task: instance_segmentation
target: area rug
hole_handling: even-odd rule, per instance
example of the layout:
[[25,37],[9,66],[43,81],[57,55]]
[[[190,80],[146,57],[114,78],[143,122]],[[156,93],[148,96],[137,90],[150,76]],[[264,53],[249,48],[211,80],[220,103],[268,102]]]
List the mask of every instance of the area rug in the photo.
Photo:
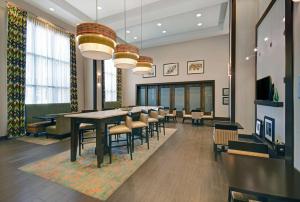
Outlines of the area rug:
[[47,138],[45,137],[47,136],[41,136],[37,137],[31,136],[25,136],[17,138],[17,140],[25,142],[39,145],[43,145],[44,146],[53,144],[63,141],[69,140],[70,138],[59,139],[49,138],[51,137]]
[[109,157],[105,155],[104,162],[101,168],[97,168],[96,163],[96,157],[94,153],[95,144],[86,145],[81,156],[77,158],[77,162],[70,162],[70,150],[24,166],[19,169],[39,176],[67,187],[92,197],[102,200],[108,199],[140,166],[160,147],[176,132],[176,129],[166,128],[166,135],[160,134],[160,138],[158,142],[156,136],[150,139],[150,147],[149,151],[146,144],[141,145],[139,141],[136,142],[135,147],[135,151],[133,154],[133,160],[131,160],[126,148],[116,148],[113,152],[112,164],[109,164]]

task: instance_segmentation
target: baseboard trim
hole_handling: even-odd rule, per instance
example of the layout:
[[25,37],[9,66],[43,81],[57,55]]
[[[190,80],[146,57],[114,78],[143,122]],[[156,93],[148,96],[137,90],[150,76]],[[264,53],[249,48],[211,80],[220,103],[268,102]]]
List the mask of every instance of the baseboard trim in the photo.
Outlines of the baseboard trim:
[[228,117],[214,117],[214,120],[223,121],[230,121],[230,118]]
[[0,141],[8,140],[8,136],[7,135],[5,136],[0,136]]

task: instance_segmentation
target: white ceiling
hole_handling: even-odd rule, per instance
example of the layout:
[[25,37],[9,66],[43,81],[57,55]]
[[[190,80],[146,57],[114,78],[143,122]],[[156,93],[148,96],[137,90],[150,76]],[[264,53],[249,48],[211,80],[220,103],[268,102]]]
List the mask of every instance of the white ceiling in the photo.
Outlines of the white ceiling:
[[[228,0],[143,0],[143,30],[142,34],[143,40],[143,48],[175,43],[218,35],[227,34],[229,29],[228,18],[229,7],[228,6]],[[115,30],[120,38],[125,40],[124,17],[124,1],[120,0],[98,0],[98,4],[102,9],[98,10],[96,8],[96,0],[23,0],[26,2],[74,26],[79,23],[83,22],[96,20],[96,10],[97,10],[98,22],[102,23],[109,26]],[[141,0],[126,0],[127,29],[131,32],[126,36],[126,41],[140,46],[141,32]],[[196,13],[201,13],[202,17],[196,17]],[[161,27],[157,27],[157,23],[162,23]],[[54,12],[50,11],[49,8],[55,8]],[[198,26],[197,23],[202,23],[202,26]],[[162,33],[165,29],[166,33]]]

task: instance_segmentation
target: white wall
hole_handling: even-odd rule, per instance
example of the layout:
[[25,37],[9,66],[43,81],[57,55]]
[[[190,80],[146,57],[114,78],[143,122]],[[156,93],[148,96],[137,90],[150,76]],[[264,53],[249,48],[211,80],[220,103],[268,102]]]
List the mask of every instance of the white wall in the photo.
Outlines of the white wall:
[[258,10],[259,14],[259,17],[261,17],[271,2],[273,0],[259,0]]
[[7,115],[6,117],[7,111],[7,91],[6,84],[7,78],[6,80],[7,75],[6,66],[6,37],[7,33],[6,22],[6,7],[4,3],[0,1],[0,87],[1,85],[0,92],[0,136],[5,136],[7,128]]
[[[215,80],[215,117],[228,117],[228,106],[222,105],[222,88],[228,88],[228,76],[227,66],[229,59],[229,39],[228,35],[221,36],[175,44],[145,49],[142,52],[143,55],[147,55],[153,57],[155,66],[157,64],[157,76],[154,78],[143,78],[140,76],[135,75],[130,71],[124,71],[123,76],[123,105],[135,105],[136,99],[136,84],[157,83],[171,82],[190,81],[211,80]],[[201,60],[205,60],[204,74],[191,75],[187,75],[187,61]],[[179,63],[179,76],[173,76],[163,77],[163,64],[170,63]]]
[[255,95],[255,60],[253,56],[246,62],[245,58],[254,54],[253,50],[255,47],[255,26],[258,20],[258,0],[237,0],[236,5],[237,7],[236,20],[236,87],[236,121],[240,123],[245,129],[240,132],[246,134],[250,134],[254,132],[255,118],[255,107],[254,103]]
[[[0,87],[1,85],[0,92],[0,136],[5,136],[7,131],[7,95],[6,88],[7,84],[6,79],[6,73],[7,69],[6,64],[6,37],[7,33],[6,28],[6,13],[5,9],[7,4],[0,0]],[[36,16],[38,16],[47,20],[52,23],[61,27],[67,31],[72,32],[70,33],[75,33],[75,27],[71,26],[52,16],[42,11],[37,8],[30,5],[22,0],[14,0],[10,2],[12,2],[21,8],[31,13]],[[77,62],[77,70],[78,92],[78,100],[79,110],[82,110],[84,107],[84,63],[83,58],[77,48],[76,56]]]
[[299,58],[300,52],[300,37],[299,39],[300,31],[300,3],[295,3],[294,12],[294,77],[295,75],[294,82],[294,98],[295,96],[294,103],[294,164],[296,168],[300,171],[300,119],[300,86],[299,82],[300,78],[300,56]]
[[[277,1],[272,8],[259,27],[258,32],[258,46],[257,69],[257,79],[263,78],[267,76],[271,76],[273,82],[275,87],[278,91],[280,103],[285,101],[285,86],[284,82],[285,72],[285,35],[284,37],[285,24],[283,20],[285,13],[285,1]],[[265,106],[257,106],[257,116],[259,120],[264,120],[264,115],[275,119],[275,140],[279,140],[281,142],[285,142],[285,106],[283,107],[277,108]],[[270,39],[266,42],[264,40],[265,36]]]

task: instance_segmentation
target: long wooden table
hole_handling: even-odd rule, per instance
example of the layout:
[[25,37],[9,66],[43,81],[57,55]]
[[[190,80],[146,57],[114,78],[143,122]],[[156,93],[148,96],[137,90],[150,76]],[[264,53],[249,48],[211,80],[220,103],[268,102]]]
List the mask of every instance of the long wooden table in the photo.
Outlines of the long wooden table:
[[[79,127],[81,123],[90,123],[95,125],[96,129],[96,147],[97,165],[98,169],[103,161],[104,149],[104,142],[105,124],[114,121],[118,119],[124,119],[128,113],[128,111],[123,111],[119,109],[115,110],[111,110],[94,112],[86,113],[78,113],[66,115],[64,116],[71,119],[71,144],[70,148],[71,152],[70,160],[73,162],[76,161],[79,135]],[[160,107],[154,106],[143,106],[141,107],[136,107],[132,108],[131,113],[140,113],[144,110],[147,111],[152,109],[156,110]]]

